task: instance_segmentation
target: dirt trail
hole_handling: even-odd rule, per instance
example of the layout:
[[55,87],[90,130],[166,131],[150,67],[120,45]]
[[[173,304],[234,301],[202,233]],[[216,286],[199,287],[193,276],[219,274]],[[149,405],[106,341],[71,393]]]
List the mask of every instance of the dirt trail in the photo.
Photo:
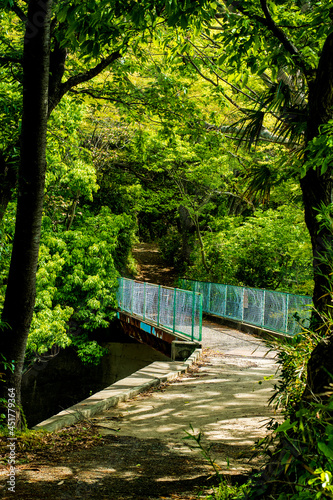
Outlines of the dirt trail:
[[144,281],[170,287],[174,286],[175,280],[177,279],[177,275],[173,267],[167,266],[164,262],[159,252],[157,244],[152,243],[139,243],[132,251],[133,255],[137,262],[138,273],[135,277],[137,280]]

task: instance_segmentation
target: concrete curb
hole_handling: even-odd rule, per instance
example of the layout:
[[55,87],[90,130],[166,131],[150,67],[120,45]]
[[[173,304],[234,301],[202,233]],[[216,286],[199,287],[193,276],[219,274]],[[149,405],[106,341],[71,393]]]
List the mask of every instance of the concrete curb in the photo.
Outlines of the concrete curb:
[[119,402],[124,401],[159,384],[173,379],[188,370],[190,366],[196,362],[202,355],[202,349],[196,349],[186,361],[180,362],[175,361],[167,362],[154,362],[129,376],[116,382],[110,386],[82,401],[66,409],[34,426],[33,429],[38,430],[44,429],[51,432],[76,423],[81,420],[88,419],[94,415],[118,404]]
[[212,314],[204,313],[204,318],[220,325],[235,329],[245,333],[252,334],[269,341],[276,339],[281,340],[288,342],[291,342],[293,336],[291,335],[270,331],[258,326],[248,324],[244,322],[238,321],[230,318],[220,317]]

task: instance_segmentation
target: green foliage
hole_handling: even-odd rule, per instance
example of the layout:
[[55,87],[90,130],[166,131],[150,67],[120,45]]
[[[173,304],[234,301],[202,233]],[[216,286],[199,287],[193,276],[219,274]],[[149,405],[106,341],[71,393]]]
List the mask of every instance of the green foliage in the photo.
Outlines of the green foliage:
[[55,344],[64,347],[72,343],[77,346],[80,358],[86,362],[93,362],[103,354],[103,350],[94,342],[89,341],[87,336],[83,333],[77,338],[69,332],[69,325],[75,325],[74,332],[77,328],[89,331],[99,328],[107,327],[115,315],[116,303],[115,294],[117,286],[117,269],[118,253],[122,253],[122,260],[129,250],[133,229],[132,219],[126,215],[114,216],[108,208],[103,208],[96,216],[82,214],[70,231],[50,231],[49,219],[44,217],[44,224],[37,277],[37,295],[35,311],[28,340],[28,355],[32,358],[35,352],[43,353]]
[[219,231],[215,233],[205,233],[203,238],[210,271],[208,276],[201,266],[199,257],[196,258],[196,264],[188,273],[193,279],[261,288],[276,289],[283,291],[301,294],[312,294],[312,277],[309,271],[311,264],[311,244],[304,224],[302,211],[288,206],[281,206],[277,210],[269,209],[265,211],[257,210],[254,215],[243,220],[239,218],[217,220]]
[[11,250],[12,246],[11,244],[13,236],[14,231],[15,219],[15,211],[16,207],[14,203],[10,203],[2,220],[0,224],[0,260],[1,264],[0,273],[0,304],[2,304],[4,299],[4,292],[6,284],[9,269],[10,261]]
[[132,222],[129,216],[113,216],[108,209],[104,208],[97,216],[87,216],[76,222],[75,227],[72,231],[66,231],[53,235],[45,235],[45,240],[52,256],[59,254],[64,261],[63,269],[57,280],[58,288],[56,300],[67,303],[75,309],[74,319],[84,322],[85,328],[90,329],[107,325],[108,312],[115,308],[114,291],[117,285],[116,279],[117,275],[115,264],[116,251],[118,243],[118,238],[122,232],[132,232]]
[[184,267],[185,263],[183,262],[180,245],[181,247],[180,237],[178,231],[173,227],[168,229],[166,234],[159,239],[159,246],[160,252],[164,260],[170,265],[174,266],[178,271],[180,273],[186,269]]
[[318,170],[320,176],[326,173],[327,169],[331,168],[333,156],[333,120],[331,120],[325,125],[321,126],[319,135],[307,144],[307,154],[306,161],[301,166],[303,178],[307,171],[311,168]]
[[285,341],[280,340],[276,346],[278,351],[277,362],[280,366],[278,383],[274,385],[275,392],[270,399],[270,403],[274,403],[276,408],[282,410],[286,418],[293,414],[300,401],[305,388],[307,374],[306,367],[312,352],[319,341],[320,337],[314,333],[305,331],[300,334],[290,338]]
[[76,347],[79,357],[84,364],[93,364],[97,365],[104,354],[106,354],[107,350],[103,348],[95,341],[90,341],[86,332],[81,333],[83,334],[72,336],[72,344]]
[[[15,364],[14,360],[9,361],[4,357],[2,353],[0,353],[0,382],[1,384],[5,383],[5,372],[8,370],[13,373],[14,371]],[[7,430],[7,421],[8,413],[7,415],[8,406],[8,402],[6,398],[0,397],[0,433]],[[0,321],[0,331],[5,327],[4,323]]]
[[[284,477],[282,483],[280,482],[275,495],[270,497],[277,500],[320,499],[333,498],[333,423],[332,418],[333,396],[327,402],[323,403],[312,402],[300,408],[291,420],[288,419],[276,429],[276,435],[280,440],[283,454],[281,464],[284,469]],[[253,495],[248,498],[257,498]]]

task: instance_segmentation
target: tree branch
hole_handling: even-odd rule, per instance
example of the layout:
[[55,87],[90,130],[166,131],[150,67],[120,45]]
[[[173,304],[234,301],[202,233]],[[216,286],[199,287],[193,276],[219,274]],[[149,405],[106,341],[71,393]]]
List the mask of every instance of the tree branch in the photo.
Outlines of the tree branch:
[[[239,136],[242,132],[242,129],[234,125],[220,126],[216,126],[205,122],[205,126],[207,130],[214,130],[218,131],[222,133],[228,134],[232,133],[234,136],[229,135],[225,137],[239,140]],[[278,144],[283,144],[287,146],[294,146],[297,144],[291,142],[287,139],[282,139],[271,132],[265,127],[262,127],[259,134],[259,140],[262,140],[266,142],[270,142]]]
[[9,56],[0,56],[0,66],[6,66],[11,63],[18,64],[22,65],[22,59]]
[[67,81],[61,84],[56,88],[52,97],[49,104],[49,115],[60,101],[63,96],[69,91],[73,88],[85,82],[90,80],[99,74],[111,64],[116,60],[122,56],[119,50],[117,50],[104,59],[98,64],[93,68],[84,72],[69,78]]
[[22,22],[26,23],[28,20],[27,16],[25,14],[21,9],[16,3],[17,2],[12,2],[11,6],[11,10],[17,15]]
[[260,0],[260,3],[267,22],[266,25],[268,28],[274,35],[282,44],[287,51],[288,52],[297,59],[298,64],[306,76],[308,72],[306,67],[305,62],[301,54],[298,50],[296,46],[290,41],[284,31],[276,25],[269,11],[266,0]]
[[249,12],[242,7],[241,2],[234,2],[233,4],[236,9],[241,13],[250,19],[254,19],[262,25],[266,27],[282,44],[286,51],[295,58],[299,67],[303,71],[304,75],[309,76],[309,73],[302,55],[295,45],[290,41],[286,34],[274,21],[269,11],[266,0],[260,0],[261,7],[265,17],[253,14]]

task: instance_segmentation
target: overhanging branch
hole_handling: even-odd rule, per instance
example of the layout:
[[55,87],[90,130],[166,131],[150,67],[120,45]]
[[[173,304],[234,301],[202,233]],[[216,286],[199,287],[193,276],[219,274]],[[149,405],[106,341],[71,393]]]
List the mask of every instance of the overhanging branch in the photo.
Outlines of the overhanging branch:
[[22,64],[22,59],[9,56],[0,56],[0,66],[4,66],[4,67],[10,64]]
[[25,14],[21,9],[16,3],[17,2],[12,2],[10,7],[13,12],[17,15],[22,22],[26,23],[28,20],[27,16]]
[[99,74],[111,64],[116,60],[122,56],[119,50],[117,50],[104,59],[94,67],[87,71],[76,75],[70,78],[65,82],[59,85],[58,89],[55,92],[49,104],[49,115],[60,101],[63,96],[69,91],[82,83],[86,82],[90,80]]

